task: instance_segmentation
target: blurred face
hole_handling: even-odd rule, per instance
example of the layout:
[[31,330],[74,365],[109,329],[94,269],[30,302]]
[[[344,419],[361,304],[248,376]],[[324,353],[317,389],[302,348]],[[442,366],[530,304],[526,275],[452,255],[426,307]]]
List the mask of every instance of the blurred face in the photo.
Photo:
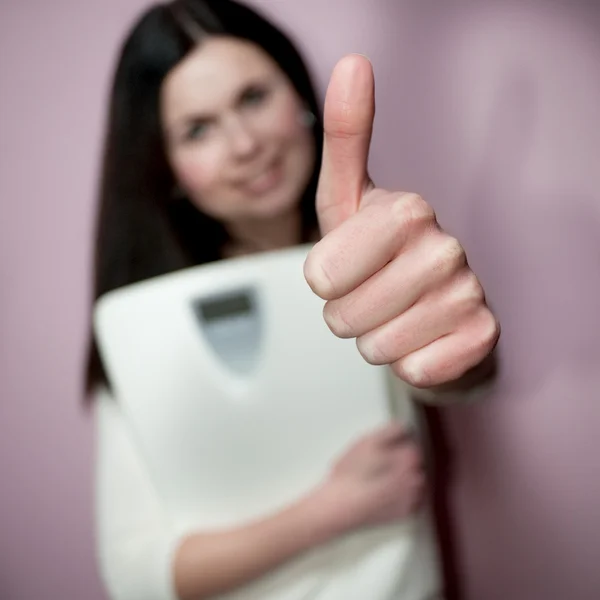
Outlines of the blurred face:
[[251,221],[276,217],[297,209],[299,200],[313,171],[315,155],[314,139],[311,131],[302,120],[304,106],[293,86],[275,62],[258,46],[235,38],[213,37],[203,42],[168,74],[163,85],[161,99],[161,116],[167,142],[167,153],[178,182],[191,199],[203,212],[224,222]]

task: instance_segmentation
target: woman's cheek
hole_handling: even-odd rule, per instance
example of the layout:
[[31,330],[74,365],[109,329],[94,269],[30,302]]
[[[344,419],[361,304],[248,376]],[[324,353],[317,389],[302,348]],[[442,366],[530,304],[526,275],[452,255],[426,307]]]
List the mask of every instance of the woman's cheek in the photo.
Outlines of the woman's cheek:
[[302,111],[301,107],[293,95],[290,94],[285,97],[280,99],[278,103],[268,112],[268,123],[272,133],[281,139],[287,139],[294,138],[301,133],[305,129],[302,125],[301,119]]
[[219,170],[217,161],[208,157],[202,157],[195,153],[182,153],[176,157],[173,165],[176,177],[182,187],[192,196],[202,196],[215,185],[218,178],[218,174]]
[[293,104],[282,114],[281,127],[282,134],[286,137],[296,138],[299,135],[306,133],[306,128],[302,123],[302,110],[295,104]]

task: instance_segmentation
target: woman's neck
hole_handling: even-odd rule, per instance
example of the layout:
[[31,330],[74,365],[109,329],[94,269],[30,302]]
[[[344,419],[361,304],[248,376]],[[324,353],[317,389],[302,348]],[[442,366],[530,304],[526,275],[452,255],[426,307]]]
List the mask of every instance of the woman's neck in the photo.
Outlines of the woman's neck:
[[299,244],[302,240],[302,217],[298,210],[269,219],[262,219],[254,221],[249,221],[230,223],[226,226],[230,239],[224,250],[225,257],[236,256],[285,248]]

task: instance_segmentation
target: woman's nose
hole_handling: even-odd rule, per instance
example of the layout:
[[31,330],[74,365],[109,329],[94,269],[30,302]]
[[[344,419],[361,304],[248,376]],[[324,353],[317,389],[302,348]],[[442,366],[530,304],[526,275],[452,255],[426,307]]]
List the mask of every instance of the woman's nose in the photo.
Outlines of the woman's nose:
[[230,150],[233,155],[237,158],[247,158],[253,156],[259,146],[256,134],[252,130],[244,120],[238,117],[230,119],[227,132]]

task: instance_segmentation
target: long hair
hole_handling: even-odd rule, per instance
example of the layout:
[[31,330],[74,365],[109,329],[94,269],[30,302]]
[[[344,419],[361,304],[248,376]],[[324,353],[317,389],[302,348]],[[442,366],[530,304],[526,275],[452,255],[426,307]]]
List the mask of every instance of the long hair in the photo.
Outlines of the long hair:
[[[315,199],[322,149],[322,122],[319,105],[309,72],[297,49],[287,36],[257,12],[232,0],[176,0],[168,4],[155,5],[143,14],[127,36],[121,49],[112,85],[101,175],[94,258],[94,300],[113,289],[190,266],[219,260],[227,235],[223,226],[197,209],[187,198],[173,199],[175,180],[167,159],[160,117],[160,90],[166,75],[204,38],[214,35],[225,35],[253,42],[269,54],[287,76],[306,106],[316,117],[313,129],[316,154],[314,171],[300,202],[304,242],[317,230]],[[91,332],[85,387],[89,391],[98,383],[108,384],[94,336]]]

